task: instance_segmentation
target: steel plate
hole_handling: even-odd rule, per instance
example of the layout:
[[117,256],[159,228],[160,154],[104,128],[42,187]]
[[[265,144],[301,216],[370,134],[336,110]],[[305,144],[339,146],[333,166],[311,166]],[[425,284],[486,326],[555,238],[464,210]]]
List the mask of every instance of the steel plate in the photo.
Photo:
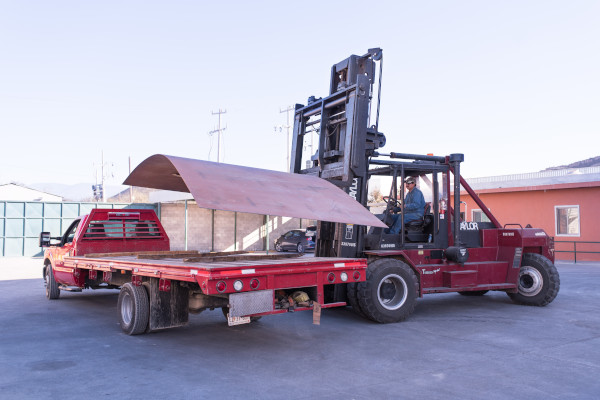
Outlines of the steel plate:
[[211,209],[300,218],[381,227],[387,227],[382,222],[359,203],[339,188],[325,180],[314,176],[295,174],[172,156],[157,154],[148,158],[135,168],[123,184],[128,185],[191,193],[199,207]]

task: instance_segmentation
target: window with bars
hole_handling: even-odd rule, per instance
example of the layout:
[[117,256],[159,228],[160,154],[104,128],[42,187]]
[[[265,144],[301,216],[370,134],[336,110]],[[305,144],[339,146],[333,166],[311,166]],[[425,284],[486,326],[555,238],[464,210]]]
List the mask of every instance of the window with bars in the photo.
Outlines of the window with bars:
[[490,220],[484,212],[480,209],[473,209],[472,212],[472,221],[475,222],[491,222]]
[[580,214],[579,205],[567,205],[565,206],[555,206],[555,218],[556,236],[580,236]]

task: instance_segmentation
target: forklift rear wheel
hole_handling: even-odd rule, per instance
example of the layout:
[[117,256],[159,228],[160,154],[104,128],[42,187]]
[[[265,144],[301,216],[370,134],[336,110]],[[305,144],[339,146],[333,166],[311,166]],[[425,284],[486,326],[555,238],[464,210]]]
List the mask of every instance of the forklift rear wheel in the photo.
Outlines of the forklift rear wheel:
[[59,298],[60,294],[60,290],[56,281],[54,277],[51,264],[47,264],[45,270],[46,297],[51,300]]
[[545,257],[538,254],[528,253],[523,255],[523,259],[520,270],[518,284],[518,293],[507,293],[510,298],[515,302],[519,304],[535,306],[544,306],[552,302],[557,295],[560,287],[560,280],[558,272],[553,263]]
[[147,289],[143,286],[137,286],[131,283],[127,283],[123,285],[119,294],[118,303],[119,320],[122,330],[129,335],[137,335],[145,332],[149,322],[149,299]]
[[479,291],[463,291],[457,292],[460,294],[464,296],[474,297],[475,296],[481,296],[485,295],[488,291],[489,290],[481,290]]
[[367,280],[358,284],[358,301],[363,312],[372,320],[381,323],[387,323],[403,321],[414,311],[418,289],[418,284],[416,276],[412,269],[405,263],[396,259],[378,259],[369,264],[367,271]]

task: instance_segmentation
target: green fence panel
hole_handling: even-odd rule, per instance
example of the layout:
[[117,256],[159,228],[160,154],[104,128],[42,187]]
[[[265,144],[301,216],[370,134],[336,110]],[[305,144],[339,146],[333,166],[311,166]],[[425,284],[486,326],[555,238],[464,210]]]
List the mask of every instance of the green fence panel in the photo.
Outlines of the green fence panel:
[[25,238],[24,247],[24,255],[32,257],[33,256],[42,256],[43,254],[43,249],[39,247],[39,238]]
[[42,203],[26,203],[25,208],[25,216],[28,218],[41,218],[43,217],[44,209],[44,204]]
[[79,207],[79,203],[63,203],[63,207],[62,216],[64,218],[75,218],[79,216],[80,216]]
[[6,218],[5,223],[5,237],[20,237],[24,236],[24,218],[12,219],[14,218]]
[[37,219],[26,219],[25,222],[25,236],[28,237],[38,237],[40,232],[42,232],[43,226],[43,219],[39,218],[35,218]]
[[44,217],[47,218],[60,218],[62,214],[62,204],[60,203],[45,203],[44,206]]
[[51,236],[56,237],[61,235],[62,233],[61,220],[59,219],[45,219],[43,222],[43,227],[42,231],[49,232],[50,232]]
[[24,238],[4,238],[5,242],[4,246],[5,256],[11,257],[12,256],[24,256],[23,250]]
[[84,203],[74,202],[59,203],[53,202],[46,203],[38,202],[0,201],[0,256],[39,256],[43,254],[39,246],[39,233],[43,231],[50,232],[51,236],[56,237],[61,236],[68,227],[78,216],[87,214],[94,208],[123,209],[127,208],[158,209],[158,205],[154,204],[95,203],[88,202]]
[[18,218],[23,218],[25,215],[25,204],[21,202],[18,203],[14,202],[7,202],[6,205],[5,216],[7,217]]

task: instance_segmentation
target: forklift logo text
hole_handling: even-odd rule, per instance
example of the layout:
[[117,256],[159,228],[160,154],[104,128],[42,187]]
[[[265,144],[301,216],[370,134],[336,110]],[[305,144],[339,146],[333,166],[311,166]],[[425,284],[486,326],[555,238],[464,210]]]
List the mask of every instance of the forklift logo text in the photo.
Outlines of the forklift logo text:
[[348,195],[353,198],[355,200],[357,200],[358,181],[358,178],[354,178],[353,181],[352,186],[350,186]]
[[477,222],[461,222],[460,226],[460,230],[479,230]]
[[440,270],[440,268],[434,270],[428,271],[424,269],[422,270],[422,274],[426,275],[431,274],[435,274],[439,272]]

